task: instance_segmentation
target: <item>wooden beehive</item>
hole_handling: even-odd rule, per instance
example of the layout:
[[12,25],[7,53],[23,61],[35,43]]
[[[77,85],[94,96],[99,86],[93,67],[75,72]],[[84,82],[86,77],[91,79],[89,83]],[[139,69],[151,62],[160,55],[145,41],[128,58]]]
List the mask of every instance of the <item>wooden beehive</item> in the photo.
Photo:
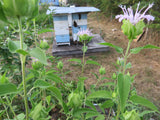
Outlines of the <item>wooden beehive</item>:
[[51,4],[57,6],[59,6],[59,0],[40,0],[40,5],[42,3]]
[[57,45],[61,45],[68,44],[70,45],[69,26],[70,27],[72,28],[72,33],[73,41],[74,41],[78,40],[77,33],[80,29],[86,30],[87,28],[87,14],[90,12],[95,12],[100,10],[94,7],[56,7],[50,6],[48,12],[47,10],[47,14],[52,14],[53,12],[53,19],[56,38],[56,41]]

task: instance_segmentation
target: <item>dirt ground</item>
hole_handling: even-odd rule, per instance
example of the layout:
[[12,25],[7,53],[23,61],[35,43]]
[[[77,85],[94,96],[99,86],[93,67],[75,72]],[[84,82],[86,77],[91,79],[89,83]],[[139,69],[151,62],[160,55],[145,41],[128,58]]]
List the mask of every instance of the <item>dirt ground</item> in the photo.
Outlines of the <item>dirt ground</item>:
[[[160,50],[150,49],[142,50],[142,51],[136,55],[131,55],[128,61],[132,63],[132,67],[129,71],[131,75],[137,74],[136,75],[134,83],[134,86],[139,94],[145,97],[151,101],[157,106],[160,107]],[[88,19],[88,25],[91,30],[92,28],[92,32],[101,35],[105,41],[121,47],[125,50],[128,42],[127,38],[124,36],[121,30],[121,23],[120,23],[116,20],[108,20],[107,18],[100,16],[102,17],[97,18],[97,14],[89,14]],[[118,57],[123,57],[112,48],[107,52],[90,54],[86,56],[86,59],[90,59],[99,62],[102,66],[106,68],[106,77],[111,77],[114,72],[116,72],[116,69],[114,65]],[[141,38],[139,42],[133,42],[131,46],[131,48],[144,46],[145,45],[150,44],[155,45],[160,47],[160,39],[159,32],[153,32],[155,31],[149,29],[146,35],[146,32],[142,38]],[[64,71],[72,70],[71,71],[65,78],[69,81],[77,81],[77,76],[79,76],[81,72],[81,67],[73,64],[73,63],[67,61],[72,58],[77,58],[81,59],[82,57],[83,56],[76,57],[78,56],[73,56],[71,57],[62,57],[61,59],[64,63]],[[88,78],[85,82],[86,88],[87,86],[88,89],[91,84],[95,84],[97,81],[96,77],[92,74],[94,73],[98,74],[99,68],[101,67],[97,66],[99,67],[92,65],[87,65],[85,69],[85,74],[83,75]],[[99,83],[101,84],[106,82],[109,80],[104,80]]]

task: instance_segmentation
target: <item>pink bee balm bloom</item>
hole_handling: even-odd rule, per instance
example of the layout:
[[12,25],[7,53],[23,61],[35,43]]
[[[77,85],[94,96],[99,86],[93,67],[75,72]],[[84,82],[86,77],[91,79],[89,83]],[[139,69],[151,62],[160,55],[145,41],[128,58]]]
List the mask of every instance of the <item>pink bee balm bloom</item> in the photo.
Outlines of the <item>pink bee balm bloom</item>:
[[132,7],[131,7],[127,9],[126,10],[126,6],[119,5],[119,6],[122,10],[124,14],[125,15],[121,14],[116,16],[115,18],[120,20],[118,21],[120,22],[124,19],[126,19],[130,21],[133,25],[137,24],[140,20],[145,19],[146,19],[149,21],[147,22],[155,20],[154,19],[154,17],[150,15],[145,15],[148,10],[155,4],[151,3],[153,4],[149,4],[149,5],[145,11],[141,14],[141,12],[144,8],[144,7],[139,11],[138,12],[140,3],[138,3],[137,8],[135,14],[134,13]]
[[88,29],[85,30],[81,29],[80,30],[77,34],[78,36],[86,34],[86,35],[91,36],[92,36],[92,34],[90,30]]

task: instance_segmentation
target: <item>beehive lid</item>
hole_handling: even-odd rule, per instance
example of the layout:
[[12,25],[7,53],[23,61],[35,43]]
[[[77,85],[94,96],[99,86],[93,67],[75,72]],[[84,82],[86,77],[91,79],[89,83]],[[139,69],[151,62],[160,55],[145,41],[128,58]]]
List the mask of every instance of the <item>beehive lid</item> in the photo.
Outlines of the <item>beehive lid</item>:
[[100,10],[94,7],[56,7],[50,6],[49,9],[48,9],[46,14],[52,14],[50,13],[59,14],[64,14],[79,13],[84,13],[93,12],[100,11]]

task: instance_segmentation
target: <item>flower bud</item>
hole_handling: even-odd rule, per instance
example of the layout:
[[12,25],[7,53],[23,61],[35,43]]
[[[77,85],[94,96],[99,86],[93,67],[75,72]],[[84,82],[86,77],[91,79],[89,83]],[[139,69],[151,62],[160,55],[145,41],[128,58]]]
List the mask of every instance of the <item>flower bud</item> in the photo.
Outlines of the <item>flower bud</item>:
[[63,62],[61,61],[59,61],[57,65],[57,68],[61,70],[62,68],[63,70]]
[[43,40],[41,40],[40,44],[40,48],[45,49],[47,50],[49,47],[49,46],[46,40],[41,41]]
[[69,94],[68,99],[68,105],[72,107],[73,109],[73,107],[76,108],[80,107],[82,104],[82,99],[80,94],[72,92],[73,93]]
[[43,66],[43,64],[42,63],[38,61],[38,59],[32,57],[32,65],[33,69],[38,70],[42,68]]
[[104,75],[106,72],[105,68],[101,66],[101,68],[99,70],[100,75]]

